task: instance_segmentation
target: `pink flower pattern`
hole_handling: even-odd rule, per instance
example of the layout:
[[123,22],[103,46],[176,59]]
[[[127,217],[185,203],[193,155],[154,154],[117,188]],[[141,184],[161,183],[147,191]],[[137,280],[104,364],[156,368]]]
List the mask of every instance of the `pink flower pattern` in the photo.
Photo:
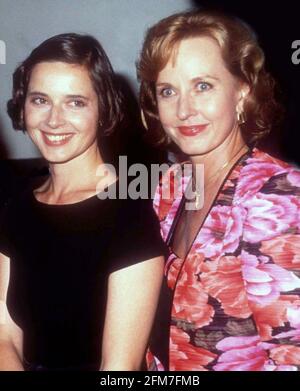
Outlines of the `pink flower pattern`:
[[202,228],[199,234],[194,248],[199,252],[203,253],[207,258],[219,256],[223,253],[233,253],[238,247],[242,233],[243,225],[243,221],[246,216],[246,209],[239,207],[218,206],[213,207]]
[[300,279],[295,274],[280,267],[274,264],[270,264],[267,258],[262,256],[260,261],[255,255],[248,254],[246,251],[242,251],[241,255],[243,275],[245,285],[249,302],[255,302],[260,305],[263,306],[270,304],[279,298],[281,292],[285,292],[292,291],[300,287]]
[[274,194],[269,194],[259,193],[250,200],[245,201],[243,205],[248,211],[246,220],[244,226],[244,240],[250,243],[256,243],[265,240],[271,239],[282,234],[283,234],[293,227],[297,227],[298,205],[291,201],[290,197]]
[[[294,371],[300,369],[300,180],[300,171],[289,165],[255,148],[240,159],[230,173],[212,206],[185,259],[178,258],[171,250],[165,270],[167,284],[172,297],[169,350],[169,367],[157,360],[161,369],[180,370],[229,371]],[[160,219],[162,236],[166,240],[173,225],[184,192],[191,178],[190,173],[177,180],[175,175],[172,181],[166,175],[155,195],[154,207]],[[161,186],[173,186],[170,199],[161,199]],[[156,358],[148,359],[149,369]],[[177,164],[172,169],[179,172],[181,166]],[[159,356],[154,347],[153,354]]]
[[[220,341],[217,345],[218,350],[224,352],[219,356],[217,364],[213,367],[215,371],[292,371],[297,370],[297,367],[292,365],[278,365],[276,362],[269,358],[270,355],[274,355],[274,351],[278,349],[275,344],[261,342],[259,336],[252,337],[228,337]],[[286,349],[288,352],[290,349]]]

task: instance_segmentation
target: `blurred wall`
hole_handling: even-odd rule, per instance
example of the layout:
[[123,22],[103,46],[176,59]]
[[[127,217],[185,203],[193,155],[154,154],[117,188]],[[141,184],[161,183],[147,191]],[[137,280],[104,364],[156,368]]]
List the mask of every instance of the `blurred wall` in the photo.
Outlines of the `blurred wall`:
[[172,13],[191,8],[192,2],[188,0],[37,0],[0,0],[0,41],[4,42],[6,47],[6,64],[0,64],[0,159],[10,159],[33,158],[39,155],[26,135],[21,132],[14,132],[6,112],[6,102],[10,97],[12,85],[12,74],[17,65],[27,57],[33,48],[49,37],[60,33],[71,32],[86,33],[94,35],[100,41],[108,55],[116,72],[126,80],[133,91],[137,91],[137,85],[135,69],[135,62],[139,54],[145,30],[158,20]]

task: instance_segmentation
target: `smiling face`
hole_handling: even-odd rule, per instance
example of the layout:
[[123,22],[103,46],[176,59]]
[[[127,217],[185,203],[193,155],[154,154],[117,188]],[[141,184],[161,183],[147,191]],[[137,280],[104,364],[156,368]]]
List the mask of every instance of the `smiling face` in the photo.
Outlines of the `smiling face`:
[[247,88],[241,85],[227,69],[221,54],[221,50],[216,41],[207,37],[188,38],[180,42],[175,57],[170,59],[164,69],[159,72],[156,84],[156,95],[160,120],[165,131],[184,153],[191,156],[203,155],[217,148],[230,140],[234,133],[240,132],[237,122],[237,112],[241,111],[243,97]]
[[85,67],[61,62],[43,62],[36,65],[32,70],[25,102],[24,115],[26,129],[33,142],[39,149],[44,158],[52,163],[64,163],[84,154],[93,149],[97,150],[97,133],[99,117],[98,108],[98,99],[87,70]]

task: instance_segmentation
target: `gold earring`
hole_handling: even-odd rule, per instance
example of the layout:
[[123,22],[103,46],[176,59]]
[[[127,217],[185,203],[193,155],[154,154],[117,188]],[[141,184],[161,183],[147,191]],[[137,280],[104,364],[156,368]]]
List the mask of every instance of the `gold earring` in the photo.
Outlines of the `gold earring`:
[[239,125],[241,125],[245,123],[246,121],[246,119],[244,111],[240,111],[242,112],[237,112],[237,121]]
[[148,130],[149,130],[145,117],[144,112],[141,108],[141,117],[142,123],[145,129]]

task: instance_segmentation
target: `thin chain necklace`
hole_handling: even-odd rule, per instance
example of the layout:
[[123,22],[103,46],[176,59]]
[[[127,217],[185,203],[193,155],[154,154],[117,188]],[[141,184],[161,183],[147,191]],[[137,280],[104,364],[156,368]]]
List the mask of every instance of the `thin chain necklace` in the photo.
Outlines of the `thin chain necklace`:
[[[210,187],[211,184],[215,182],[216,181],[212,181],[212,179],[222,172],[239,154],[245,147],[248,149],[247,145],[244,144],[234,155],[231,159],[224,163],[214,174],[210,176],[206,182],[205,187]],[[195,210],[197,210],[200,208],[203,191],[197,191],[196,183],[195,178],[193,175],[192,178],[193,191],[195,194]]]

